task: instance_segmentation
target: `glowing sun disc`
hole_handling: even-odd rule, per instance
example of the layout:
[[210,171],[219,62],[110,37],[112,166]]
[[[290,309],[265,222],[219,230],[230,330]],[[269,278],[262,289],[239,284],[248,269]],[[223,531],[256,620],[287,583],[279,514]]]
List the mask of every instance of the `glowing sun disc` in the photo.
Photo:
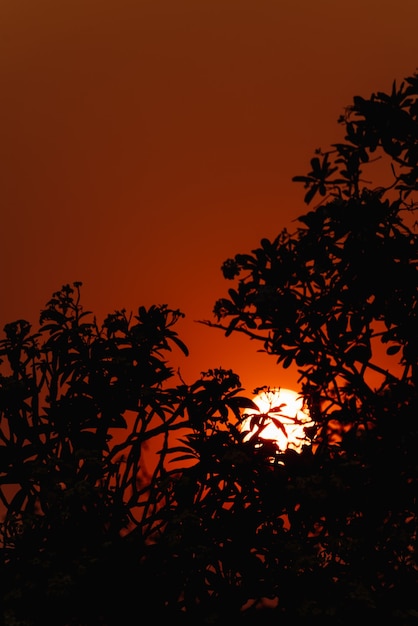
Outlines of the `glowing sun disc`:
[[[304,444],[308,444],[310,441],[306,434],[305,428],[314,425],[301,395],[290,389],[276,388],[269,388],[259,392],[253,399],[258,408],[258,412],[247,410],[243,413],[245,417],[241,425],[241,431],[248,431],[243,440],[250,440],[260,428],[259,439],[274,441],[282,452],[288,448],[300,452]],[[259,414],[261,420],[256,420]]]

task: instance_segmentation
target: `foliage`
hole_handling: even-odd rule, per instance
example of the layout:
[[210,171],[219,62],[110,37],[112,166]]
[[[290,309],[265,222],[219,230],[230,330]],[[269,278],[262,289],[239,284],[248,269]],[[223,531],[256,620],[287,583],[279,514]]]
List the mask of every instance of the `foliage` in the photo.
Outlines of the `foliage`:
[[83,311],[80,301],[80,282],[54,293],[41,315],[39,332],[32,333],[30,324],[22,319],[5,326],[5,339],[0,342],[3,370],[0,380],[0,497],[4,520],[1,527],[2,561],[2,588],[5,624],[119,624],[124,615],[129,616],[137,601],[142,579],[140,564],[145,548],[159,533],[172,503],[165,484],[179,471],[170,469],[170,437],[174,438],[177,430],[187,433],[187,424],[211,419],[220,410],[224,422],[232,410],[238,416],[238,405],[246,402],[235,397],[239,389],[239,378],[231,373],[220,371],[208,372],[189,389],[184,383],[172,388],[168,384],[174,373],[163,356],[175,346],[187,354],[187,349],[173,328],[183,314],[166,306],[140,307],[136,316],[128,316],[125,311],[117,311],[107,317],[100,328],[90,312]]
[[[357,96],[340,121],[345,130],[344,140],[325,151],[317,150],[307,175],[293,178],[305,186],[305,201],[308,205],[319,196],[319,203],[300,218],[295,232],[281,231],[274,241],[263,239],[259,248],[227,260],[222,267],[225,279],[237,281],[226,297],[218,300],[214,310],[217,322],[204,322],[224,329],[226,334],[241,332],[263,344],[263,349],[285,368],[296,365],[300,376],[299,380],[317,426],[312,456],[297,460],[304,468],[304,486],[309,492],[299,491],[286,540],[298,542],[298,553],[306,559],[293,580],[300,592],[298,616],[305,612],[326,619],[332,612],[334,623],[342,623],[363,612],[374,618],[389,614],[395,623],[416,623],[418,606],[414,596],[418,578],[416,553],[417,521],[418,368],[418,239],[413,221],[418,187],[418,74],[407,78],[399,87],[394,83],[390,94],[378,92],[367,99]],[[275,591],[279,599],[278,613],[286,615],[288,599],[286,562],[278,550],[276,567],[281,573]],[[306,581],[312,578],[314,591],[306,608]],[[384,178],[385,184],[376,186],[366,181],[366,175]],[[297,477],[292,474],[292,488],[296,489]]]
[[[346,138],[327,151],[317,150],[307,175],[294,178],[304,185],[307,205],[319,198],[318,204],[301,217],[294,233],[282,230],[273,242],[263,238],[259,248],[224,262],[224,277],[237,283],[214,308],[216,322],[203,322],[229,333],[242,332],[258,342],[283,367],[296,367],[315,425],[302,452],[284,451],[255,434],[248,440],[240,427],[243,409],[257,409],[242,392],[238,375],[222,368],[207,370],[193,384],[172,384],[175,372],[166,360],[174,347],[188,354],[174,327],[183,314],[164,305],[139,308],[136,316],[117,310],[101,324],[80,305],[80,283],[65,286],[46,304],[37,333],[22,319],[6,326],[0,346],[0,497],[4,512],[1,558],[3,623],[7,626],[112,626],[143,621],[144,614],[186,625],[262,624],[346,626],[356,619],[385,619],[402,626],[418,623],[417,503],[418,437],[417,237],[413,223],[418,177],[418,75],[413,75],[387,94],[378,92],[367,99],[357,97],[341,119]],[[385,185],[365,182],[364,172],[370,169],[370,178],[381,176]]]

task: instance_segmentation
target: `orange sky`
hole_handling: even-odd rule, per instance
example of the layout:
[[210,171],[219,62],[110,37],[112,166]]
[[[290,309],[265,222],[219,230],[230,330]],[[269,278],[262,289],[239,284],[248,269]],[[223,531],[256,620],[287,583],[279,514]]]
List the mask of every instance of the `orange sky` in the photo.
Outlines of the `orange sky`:
[[221,366],[236,370],[248,391],[262,384],[296,387],[297,372],[279,370],[273,358],[256,352],[261,347],[242,336],[225,339],[221,332],[198,324],[194,320],[211,318],[214,303],[232,284],[224,280],[219,268],[226,258],[255,249],[262,237],[272,238],[306,210],[301,187],[290,181],[293,175],[306,173],[312,152],[341,138],[337,119],[354,95],[390,89],[393,79],[401,80],[418,69],[418,0],[152,0],[0,0],[0,161],[1,227],[0,264],[0,326],[21,317],[37,323],[39,310],[61,284],[82,280],[85,307],[94,310],[100,319],[117,309],[135,310],[139,305],[166,304],[187,314],[177,330],[192,352],[187,360],[174,353],[171,365],[180,367],[187,382],[193,382],[202,370]]

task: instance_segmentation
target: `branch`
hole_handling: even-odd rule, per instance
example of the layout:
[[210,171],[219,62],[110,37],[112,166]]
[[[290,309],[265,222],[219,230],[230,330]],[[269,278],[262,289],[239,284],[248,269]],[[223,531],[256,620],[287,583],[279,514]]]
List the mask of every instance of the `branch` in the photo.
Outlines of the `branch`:
[[[241,326],[236,326],[233,330],[233,332],[239,332],[243,333],[253,339],[265,342],[270,338],[268,336],[260,335],[252,332],[246,328]],[[221,329],[225,331],[229,331],[229,327],[224,325],[215,323],[208,320],[193,320],[198,323],[209,326],[209,327]]]

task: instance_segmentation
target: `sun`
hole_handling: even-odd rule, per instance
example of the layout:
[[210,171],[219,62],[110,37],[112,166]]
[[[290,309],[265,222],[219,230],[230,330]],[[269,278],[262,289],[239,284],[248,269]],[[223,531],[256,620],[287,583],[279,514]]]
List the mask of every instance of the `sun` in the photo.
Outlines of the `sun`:
[[303,397],[292,389],[263,387],[257,393],[253,399],[259,411],[251,411],[247,409],[243,414],[244,418],[241,425],[241,432],[247,432],[243,441],[247,441],[256,435],[260,438],[265,440],[274,441],[280,450],[292,449],[299,453],[304,445],[311,444],[305,429],[314,425]]

